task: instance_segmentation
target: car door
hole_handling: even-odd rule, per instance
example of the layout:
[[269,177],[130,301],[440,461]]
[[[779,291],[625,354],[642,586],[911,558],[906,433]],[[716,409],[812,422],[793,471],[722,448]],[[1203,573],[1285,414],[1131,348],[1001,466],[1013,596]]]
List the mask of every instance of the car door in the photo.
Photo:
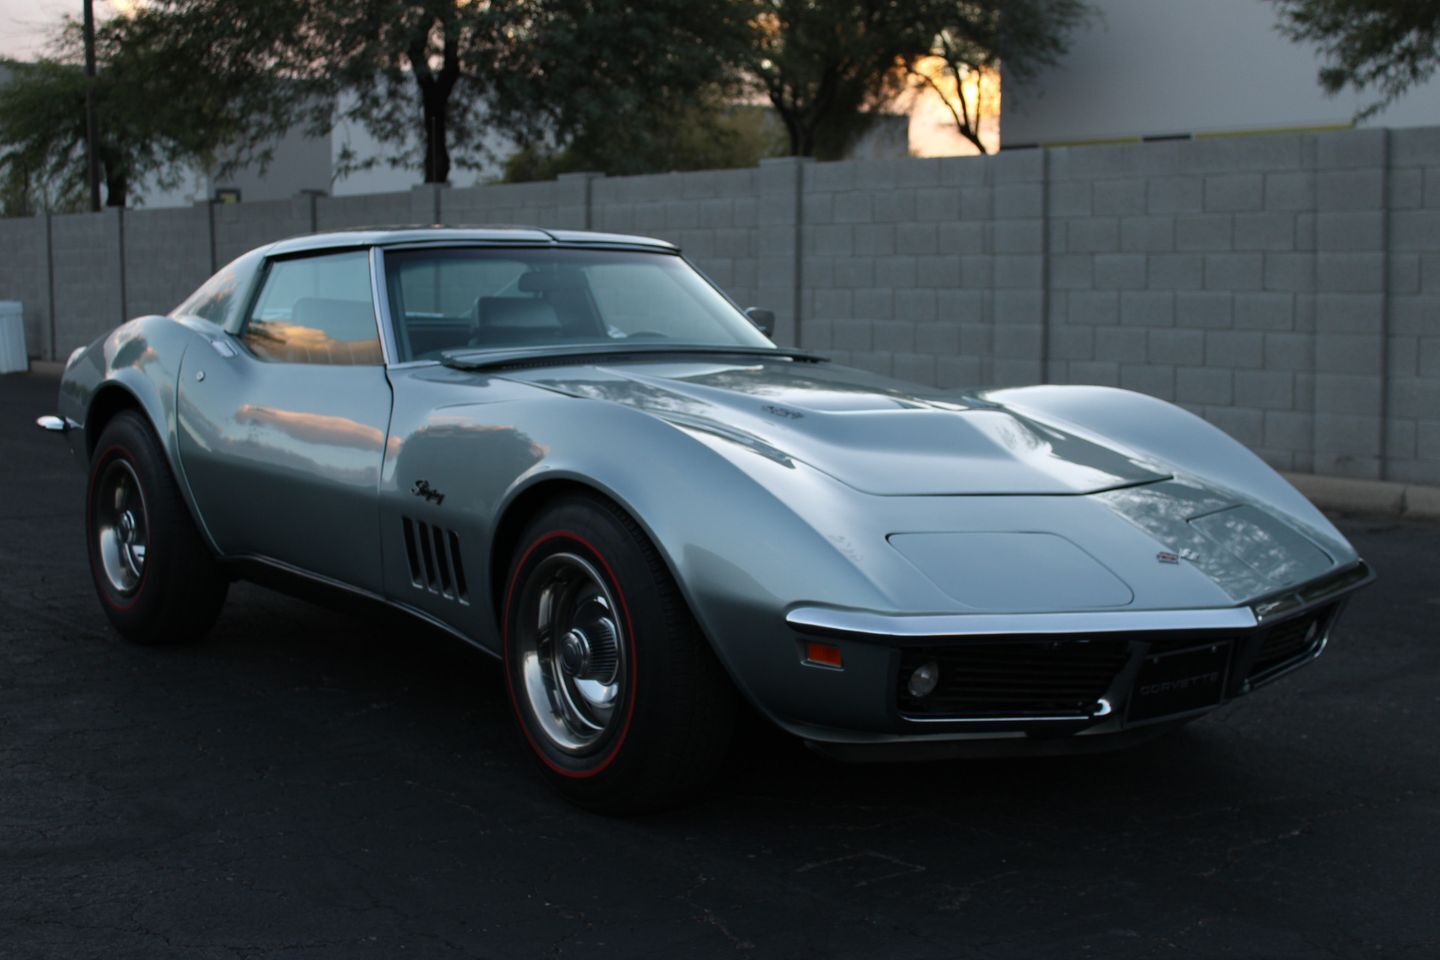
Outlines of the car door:
[[211,350],[197,344],[184,355],[177,401],[178,444],[185,475],[209,534],[224,555],[261,557],[376,593],[383,592],[377,497],[393,396],[384,365],[372,293],[369,253],[347,249],[268,260],[235,334],[215,341]]

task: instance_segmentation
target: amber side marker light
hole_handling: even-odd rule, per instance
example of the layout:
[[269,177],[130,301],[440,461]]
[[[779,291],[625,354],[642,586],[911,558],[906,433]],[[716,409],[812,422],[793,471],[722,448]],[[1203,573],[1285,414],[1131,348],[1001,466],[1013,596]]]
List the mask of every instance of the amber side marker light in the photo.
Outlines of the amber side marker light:
[[813,641],[807,641],[805,649],[806,653],[805,658],[808,663],[839,669],[843,669],[842,657],[840,648],[835,645]]

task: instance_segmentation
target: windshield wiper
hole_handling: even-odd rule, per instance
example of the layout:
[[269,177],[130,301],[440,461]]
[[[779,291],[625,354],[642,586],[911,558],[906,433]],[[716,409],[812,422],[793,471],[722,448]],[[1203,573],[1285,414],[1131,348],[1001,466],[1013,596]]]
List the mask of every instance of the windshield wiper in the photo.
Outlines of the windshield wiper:
[[485,370],[528,365],[631,359],[652,359],[693,356],[732,356],[779,359],[809,363],[827,362],[829,358],[813,353],[776,347],[670,344],[648,343],[643,345],[629,344],[604,344],[522,347],[503,349],[461,349],[443,352],[441,361],[445,366],[467,370]]

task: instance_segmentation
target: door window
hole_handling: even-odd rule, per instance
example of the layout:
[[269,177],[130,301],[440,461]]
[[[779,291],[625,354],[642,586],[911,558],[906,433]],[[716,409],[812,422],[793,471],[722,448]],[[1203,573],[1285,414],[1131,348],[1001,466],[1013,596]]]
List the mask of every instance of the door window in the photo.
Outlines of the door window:
[[274,261],[270,264],[262,287],[240,338],[261,359],[278,362],[339,365],[378,364],[383,362],[372,300],[368,254],[363,250]]

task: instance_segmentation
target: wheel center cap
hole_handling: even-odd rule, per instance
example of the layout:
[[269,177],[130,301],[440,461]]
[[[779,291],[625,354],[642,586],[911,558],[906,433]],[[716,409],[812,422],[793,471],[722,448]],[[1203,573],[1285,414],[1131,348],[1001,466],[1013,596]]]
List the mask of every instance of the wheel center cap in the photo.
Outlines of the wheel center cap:
[[124,543],[129,544],[134,538],[136,527],[136,522],[133,513],[127,511],[119,518],[119,538]]
[[589,639],[582,630],[573,629],[564,635],[561,642],[561,656],[562,666],[566,673],[572,676],[583,675],[589,666],[591,653]]

